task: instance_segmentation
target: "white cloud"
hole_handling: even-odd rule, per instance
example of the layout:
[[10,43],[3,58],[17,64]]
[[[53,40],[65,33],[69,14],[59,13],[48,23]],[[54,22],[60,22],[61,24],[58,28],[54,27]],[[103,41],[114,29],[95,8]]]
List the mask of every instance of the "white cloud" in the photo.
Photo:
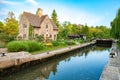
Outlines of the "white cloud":
[[34,5],[38,5],[38,3],[34,0],[25,0],[28,2]]
[[0,3],[1,4],[12,5],[18,5],[20,3],[18,2],[14,2],[5,0],[1,0]]

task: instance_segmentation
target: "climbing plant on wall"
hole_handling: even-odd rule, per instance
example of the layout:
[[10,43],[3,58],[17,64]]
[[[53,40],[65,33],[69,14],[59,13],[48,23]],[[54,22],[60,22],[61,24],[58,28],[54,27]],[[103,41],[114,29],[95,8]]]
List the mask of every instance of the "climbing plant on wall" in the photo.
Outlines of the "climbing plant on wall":
[[30,24],[29,29],[29,38],[30,40],[33,39],[33,28]]

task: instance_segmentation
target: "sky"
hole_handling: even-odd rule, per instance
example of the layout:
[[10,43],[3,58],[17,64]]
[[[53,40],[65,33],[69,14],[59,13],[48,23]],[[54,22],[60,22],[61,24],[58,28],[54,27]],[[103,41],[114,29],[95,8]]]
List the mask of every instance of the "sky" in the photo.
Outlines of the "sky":
[[19,15],[23,13],[24,11],[29,12],[35,14],[38,8],[44,9],[43,10],[43,15],[48,14],[50,18],[51,17],[52,11],[55,9],[57,13],[58,18],[58,22],[59,20],[62,24],[65,21],[69,21],[74,24],[87,24],[89,26],[98,26],[103,25],[109,27],[110,27],[110,23],[115,17],[117,13],[117,11],[120,7],[120,0],[0,0],[0,21],[4,21],[8,16],[8,12],[13,11],[17,20],[19,20]]

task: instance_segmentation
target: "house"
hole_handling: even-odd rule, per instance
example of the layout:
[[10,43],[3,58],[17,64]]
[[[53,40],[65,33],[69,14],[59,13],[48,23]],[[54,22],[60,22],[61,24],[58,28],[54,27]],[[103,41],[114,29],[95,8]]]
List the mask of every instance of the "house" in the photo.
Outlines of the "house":
[[43,15],[43,10],[40,8],[39,8],[36,14],[34,14],[27,12],[23,12],[23,13],[20,20],[19,25],[19,33],[18,37],[22,38],[24,40],[29,40],[31,37],[34,38],[40,35],[44,36],[45,41],[46,40],[48,39],[55,40],[57,39],[58,29],[55,23],[50,19],[48,15]]
[[68,37],[70,39],[80,38],[84,40],[86,40],[86,35],[84,34],[69,34]]

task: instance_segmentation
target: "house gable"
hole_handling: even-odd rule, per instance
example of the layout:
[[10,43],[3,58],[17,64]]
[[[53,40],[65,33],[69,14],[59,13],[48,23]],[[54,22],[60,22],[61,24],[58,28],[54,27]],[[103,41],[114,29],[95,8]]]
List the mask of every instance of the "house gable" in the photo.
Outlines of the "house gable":
[[24,12],[20,20],[19,25],[19,35],[21,35],[23,39],[28,40],[29,38],[29,29],[30,25],[31,25],[33,29],[33,33],[34,37],[36,35],[44,35],[44,39],[47,33],[49,38],[51,35],[51,39],[54,39],[52,40],[57,39],[53,37],[56,36],[58,32],[58,29],[54,22],[47,16],[49,15],[41,15],[41,17],[37,15],[27,12]]
[[23,14],[20,20],[19,25],[19,35],[17,36],[21,36],[23,39],[27,40],[28,38],[27,34],[28,36],[28,31],[30,23],[29,22],[26,16]]

